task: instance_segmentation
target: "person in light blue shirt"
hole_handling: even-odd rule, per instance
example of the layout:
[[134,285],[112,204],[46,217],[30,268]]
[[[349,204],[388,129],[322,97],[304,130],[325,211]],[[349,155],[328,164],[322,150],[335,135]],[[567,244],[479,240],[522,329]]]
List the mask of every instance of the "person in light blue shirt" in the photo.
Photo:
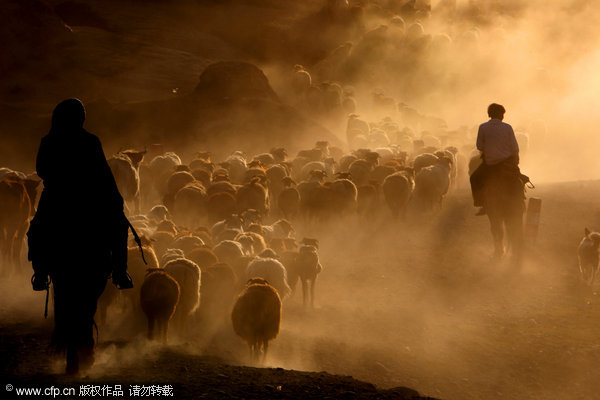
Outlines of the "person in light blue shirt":
[[485,211],[483,201],[483,190],[486,178],[489,174],[490,170],[497,166],[509,164],[518,169],[519,159],[519,147],[513,130],[511,126],[503,121],[504,115],[506,111],[504,107],[499,104],[493,103],[488,106],[488,114],[490,120],[480,125],[478,132],[476,144],[477,148],[481,153],[482,162],[481,166],[474,171],[470,179],[474,203],[475,207],[482,207],[476,215],[485,215]]

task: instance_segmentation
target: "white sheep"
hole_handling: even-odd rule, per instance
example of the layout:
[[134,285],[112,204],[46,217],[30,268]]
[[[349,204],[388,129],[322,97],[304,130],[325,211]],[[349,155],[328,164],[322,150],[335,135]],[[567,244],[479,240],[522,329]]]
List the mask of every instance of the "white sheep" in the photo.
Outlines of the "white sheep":
[[185,333],[188,325],[188,321],[199,307],[200,300],[201,272],[200,268],[193,261],[183,258],[179,258],[168,262],[163,269],[165,271],[176,280],[180,287],[180,296],[178,305],[173,318],[176,331],[181,334]]
[[246,279],[259,278],[263,278],[271,285],[276,288],[281,299],[284,299],[291,291],[291,290],[288,284],[287,273],[285,268],[281,262],[272,258],[256,258],[250,262],[246,270]]

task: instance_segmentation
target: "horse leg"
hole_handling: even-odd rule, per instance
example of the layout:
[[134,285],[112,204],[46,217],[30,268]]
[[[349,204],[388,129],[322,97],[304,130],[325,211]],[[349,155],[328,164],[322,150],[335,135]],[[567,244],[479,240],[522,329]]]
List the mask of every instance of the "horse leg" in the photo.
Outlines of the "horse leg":
[[513,261],[518,265],[520,264],[522,259],[523,237],[523,230],[522,213],[518,212],[513,215],[509,215],[506,221],[506,226],[509,242],[511,246],[512,256]]
[[504,254],[504,232],[502,220],[496,215],[488,211],[488,217],[489,219],[491,232],[493,237],[494,245],[494,253],[493,258],[497,259],[501,258]]
[[264,364],[266,361],[267,354],[268,348],[268,340],[265,340],[261,343],[263,343],[263,354],[262,363]]
[[308,284],[307,280],[302,278],[301,280],[302,284],[303,296],[303,307],[306,308],[308,295]]
[[316,276],[311,282],[311,308],[314,309],[315,286],[316,282]]

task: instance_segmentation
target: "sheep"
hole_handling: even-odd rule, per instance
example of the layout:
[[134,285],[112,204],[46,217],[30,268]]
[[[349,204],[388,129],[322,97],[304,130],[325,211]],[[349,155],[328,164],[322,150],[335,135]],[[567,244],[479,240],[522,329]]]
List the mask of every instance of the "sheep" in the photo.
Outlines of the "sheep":
[[267,241],[271,240],[273,238],[282,238],[284,239],[290,237],[295,231],[293,227],[290,222],[284,219],[280,219],[271,225],[263,225],[264,236]]
[[170,214],[167,208],[163,205],[157,205],[153,207],[152,208],[146,215],[149,219],[159,222],[166,219],[170,220],[171,218]]
[[375,182],[379,185],[383,185],[382,184],[386,177],[396,172],[396,167],[389,165],[379,165],[371,171],[369,180]]
[[193,181],[178,190],[173,199],[173,218],[179,225],[184,226],[191,227],[199,225],[203,219],[206,213],[205,207],[206,195],[205,189],[201,183],[197,181]]
[[278,259],[279,257],[277,253],[272,249],[271,248],[267,248],[265,249],[259,253],[258,253],[257,257],[262,258],[271,258]]
[[128,267],[127,269],[132,279],[134,286],[131,290],[123,291],[123,295],[129,302],[134,312],[139,310],[140,287],[145,277],[148,268],[159,268],[159,262],[155,252],[150,241],[142,237],[142,248],[147,265],[145,264],[138,247],[136,246],[128,247],[127,252],[127,261]]
[[366,217],[373,216],[378,211],[380,198],[379,192],[380,192],[378,183],[374,181],[369,181],[369,183],[361,186],[358,186],[357,191],[357,211],[360,216]]
[[232,214],[236,213],[238,208],[236,199],[235,195],[227,192],[220,192],[208,196],[206,206],[208,218],[209,222],[213,223],[217,221],[221,220]]
[[331,183],[330,188],[332,195],[332,209],[339,213],[353,212],[356,211],[357,203],[357,197],[358,191],[356,186],[350,179],[342,178],[343,175],[338,174],[339,178]]
[[171,277],[168,273],[161,269],[149,269],[140,290],[140,303],[142,310],[146,316],[148,323],[148,339],[153,340],[155,336],[155,329],[160,340],[166,344],[167,340],[169,322],[174,314],[180,297],[180,287],[176,280]]
[[[265,249],[266,247],[266,243],[264,238],[261,234],[254,232],[250,231],[246,231],[241,235],[249,236],[252,240],[252,246],[254,253],[259,253]],[[235,241],[238,241],[237,237],[236,237]]]
[[305,180],[310,179],[312,171],[325,171],[326,175],[331,175],[333,172],[333,159],[329,158],[323,161],[313,161],[306,164],[302,167],[300,174],[300,179]]
[[212,247],[213,245],[213,239],[208,228],[201,226],[192,231],[190,235],[198,237],[205,243],[205,246]]
[[286,160],[288,154],[286,149],[282,147],[277,147],[279,148],[273,148],[270,150],[270,154],[272,154],[276,163],[284,163]]
[[273,165],[265,171],[267,178],[267,182],[269,197],[272,203],[271,207],[276,209],[278,205],[278,199],[280,194],[285,187],[284,183],[284,179],[288,176],[288,173],[284,166],[280,165]]
[[160,222],[156,227],[155,233],[156,232],[168,232],[176,236],[179,232],[174,222],[168,219],[165,219]]
[[256,155],[253,157],[253,161],[258,161],[266,168],[268,168],[276,163],[275,158],[271,153],[263,153]]
[[160,231],[156,231],[151,237],[153,241],[154,249],[156,254],[158,258],[161,258],[168,248],[171,248],[174,240],[175,235],[173,233],[169,232]]
[[189,253],[186,257],[198,265],[203,272],[211,266],[215,264],[219,261],[216,255],[211,249],[207,248],[196,248]]
[[246,279],[258,278],[262,278],[268,281],[277,291],[281,299],[284,299],[291,291],[291,290],[288,284],[287,273],[285,268],[281,262],[272,258],[256,258],[250,262],[246,270]]
[[397,218],[401,215],[403,219],[406,213],[406,209],[414,189],[414,175],[412,169],[408,168],[406,170],[397,172],[387,176],[383,182],[382,187],[385,200],[394,218]]
[[134,209],[136,213],[140,213],[140,183],[139,170],[133,163],[130,157],[124,153],[118,153],[107,160],[108,164],[111,169],[119,191],[125,202],[134,202]]
[[174,200],[175,202],[175,197],[178,191],[187,185],[195,181],[195,179],[191,173],[186,171],[177,171],[170,175],[167,181],[166,193],[163,194],[163,203],[169,210],[173,210]]
[[243,276],[243,271],[239,266],[240,259],[244,256],[244,252],[242,247],[240,243],[230,240],[223,240],[213,248],[213,251],[217,257],[219,261],[229,264],[236,272],[239,276]]
[[295,183],[292,178],[288,177],[284,177],[282,181],[283,187],[278,196],[277,201],[277,205],[282,214],[285,219],[290,219],[296,216],[299,210],[301,201],[300,194],[297,189]]
[[[175,259],[181,258],[185,258],[185,254],[184,254],[183,250],[174,248],[168,248],[163,255],[160,260],[160,265],[164,267],[167,263]],[[192,261],[194,261],[193,258]]]
[[371,172],[374,166],[373,164],[363,159],[358,159],[350,164],[348,171],[349,171],[351,179],[357,187],[367,184],[369,180]]
[[582,281],[587,285],[591,287],[593,285],[599,264],[599,254],[598,254],[600,243],[600,233],[596,232],[592,232],[586,227],[584,231],[585,236],[581,241],[578,247],[578,255],[580,276]]
[[231,182],[224,180],[220,181],[213,181],[208,187],[206,191],[206,195],[209,196],[219,193],[226,192],[235,195],[237,190],[235,186]]
[[173,248],[177,248],[182,250],[186,255],[195,249],[199,248],[204,246],[204,242],[197,236],[186,235],[180,237],[176,239],[172,245]]
[[450,183],[451,160],[445,156],[438,160],[436,165],[426,167],[422,169],[415,176],[415,185],[413,199],[420,208],[424,211],[432,210],[437,205],[440,209],[444,197],[448,191]]
[[241,233],[236,236],[235,236],[234,240],[241,244],[244,251],[244,256],[252,255],[254,254],[253,241],[254,241],[252,237],[243,233]]
[[251,209],[257,210],[261,215],[266,216],[269,210],[269,198],[267,190],[260,182],[259,178],[255,177],[250,180],[250,182],[244,185],[239,188],[236,194],[236,200],[239,212]]
[[201,270],[193,261],[183,258],[179,258],[168,262],[163,268],[168,274],[176,280],[180,288],[180,296],[178,305],[173,317],[173,321],[177,332],[184,333],[188,325],[188,319],[195,313],[199,306],[200,298]]
[[[35,212],[34,208],[35,190],[39,184],[39,180],[29,179],[23,179],[18,176],[10,175],[0,182],[0,220],[0,251],[5,265],[12,266],[13,271],[20,269],[21,253],[22,245],[29,226],[29,219]],[[32,240],[32,235],[28,234],[30,240]],[[33,226],[30,231],[36,229]]]
[[259,211],[252,209],[248,209],[246,210],[245,210],[241,213],[241,217],[243,222],[243,229],[246,229],[249,225],[254,223],[259,225],[262,221],[263,217]]
[[308,287],[310,282],[310,304],[313,309],[314,307],[314,292],[317,275],[323,270],[319,260],[316,247],[311,245],[304,245],[299,248],[297,253],[290,265],[291,266],[288,277],[289,285],[293,291],[298,279],[300,279],[302,284],[303,294],[303,304],[306,308],[309,296]]
[[276,338],[279,332],[281,319],[281,300],[276,289],[263,279],[253,279],[248,282],[246,287],[238,297],[233,308],[231,315],[231,319],[234,331],[238,335],[248,344],[252,361],[258,361],[262,349],[263,363],[266,359],[268,347],[268,342]]
[[224,240],[235,240],[235,238],[241,233],[238,229],[227,228],[217,235],[216,239],[215,237],[216,242],[220,242]]
[[215,223],[211,228],[211,233],[212,237],[216,237],[223,231],[227,229],[234,229],[240,232],[243,230],[243,221],[242,217],[236,214],[230,214],[225,218]]
[[429,153],[425,153],[417,155],[413,161],[413,168],[416,176],[420,170],[426,167],[431,166],[437,164],[439,158],[435,154]]
[[223,165],[228,170],[231,181],[236,184],[240,184],[243,183],[247,168],[246,161],[242,154],[236,153],[228,157]]
[[225,263],[218,263],[209,267],[202,275],[201,295],[200,314],[210,322],[218,326],[226,322],[227,315],[230,315],[237,292],[237,278],[235,273],[231,267]]

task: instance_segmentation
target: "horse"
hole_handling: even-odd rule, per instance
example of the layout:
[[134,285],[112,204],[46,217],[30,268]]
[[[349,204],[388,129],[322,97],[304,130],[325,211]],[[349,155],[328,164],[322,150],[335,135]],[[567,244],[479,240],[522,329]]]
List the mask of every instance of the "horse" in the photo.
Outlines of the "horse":
[[494,243],[493,259],[499,259],[504,256],[506,251],[504,237],[506,232],[508,248],[512,251],[513,259],[518,263],[521,259],[522,253],[523,231],[523,215],[525,207],[524,185],[518,167],[503,163],[490,169],[483,190],[485,207],[489,221]]

